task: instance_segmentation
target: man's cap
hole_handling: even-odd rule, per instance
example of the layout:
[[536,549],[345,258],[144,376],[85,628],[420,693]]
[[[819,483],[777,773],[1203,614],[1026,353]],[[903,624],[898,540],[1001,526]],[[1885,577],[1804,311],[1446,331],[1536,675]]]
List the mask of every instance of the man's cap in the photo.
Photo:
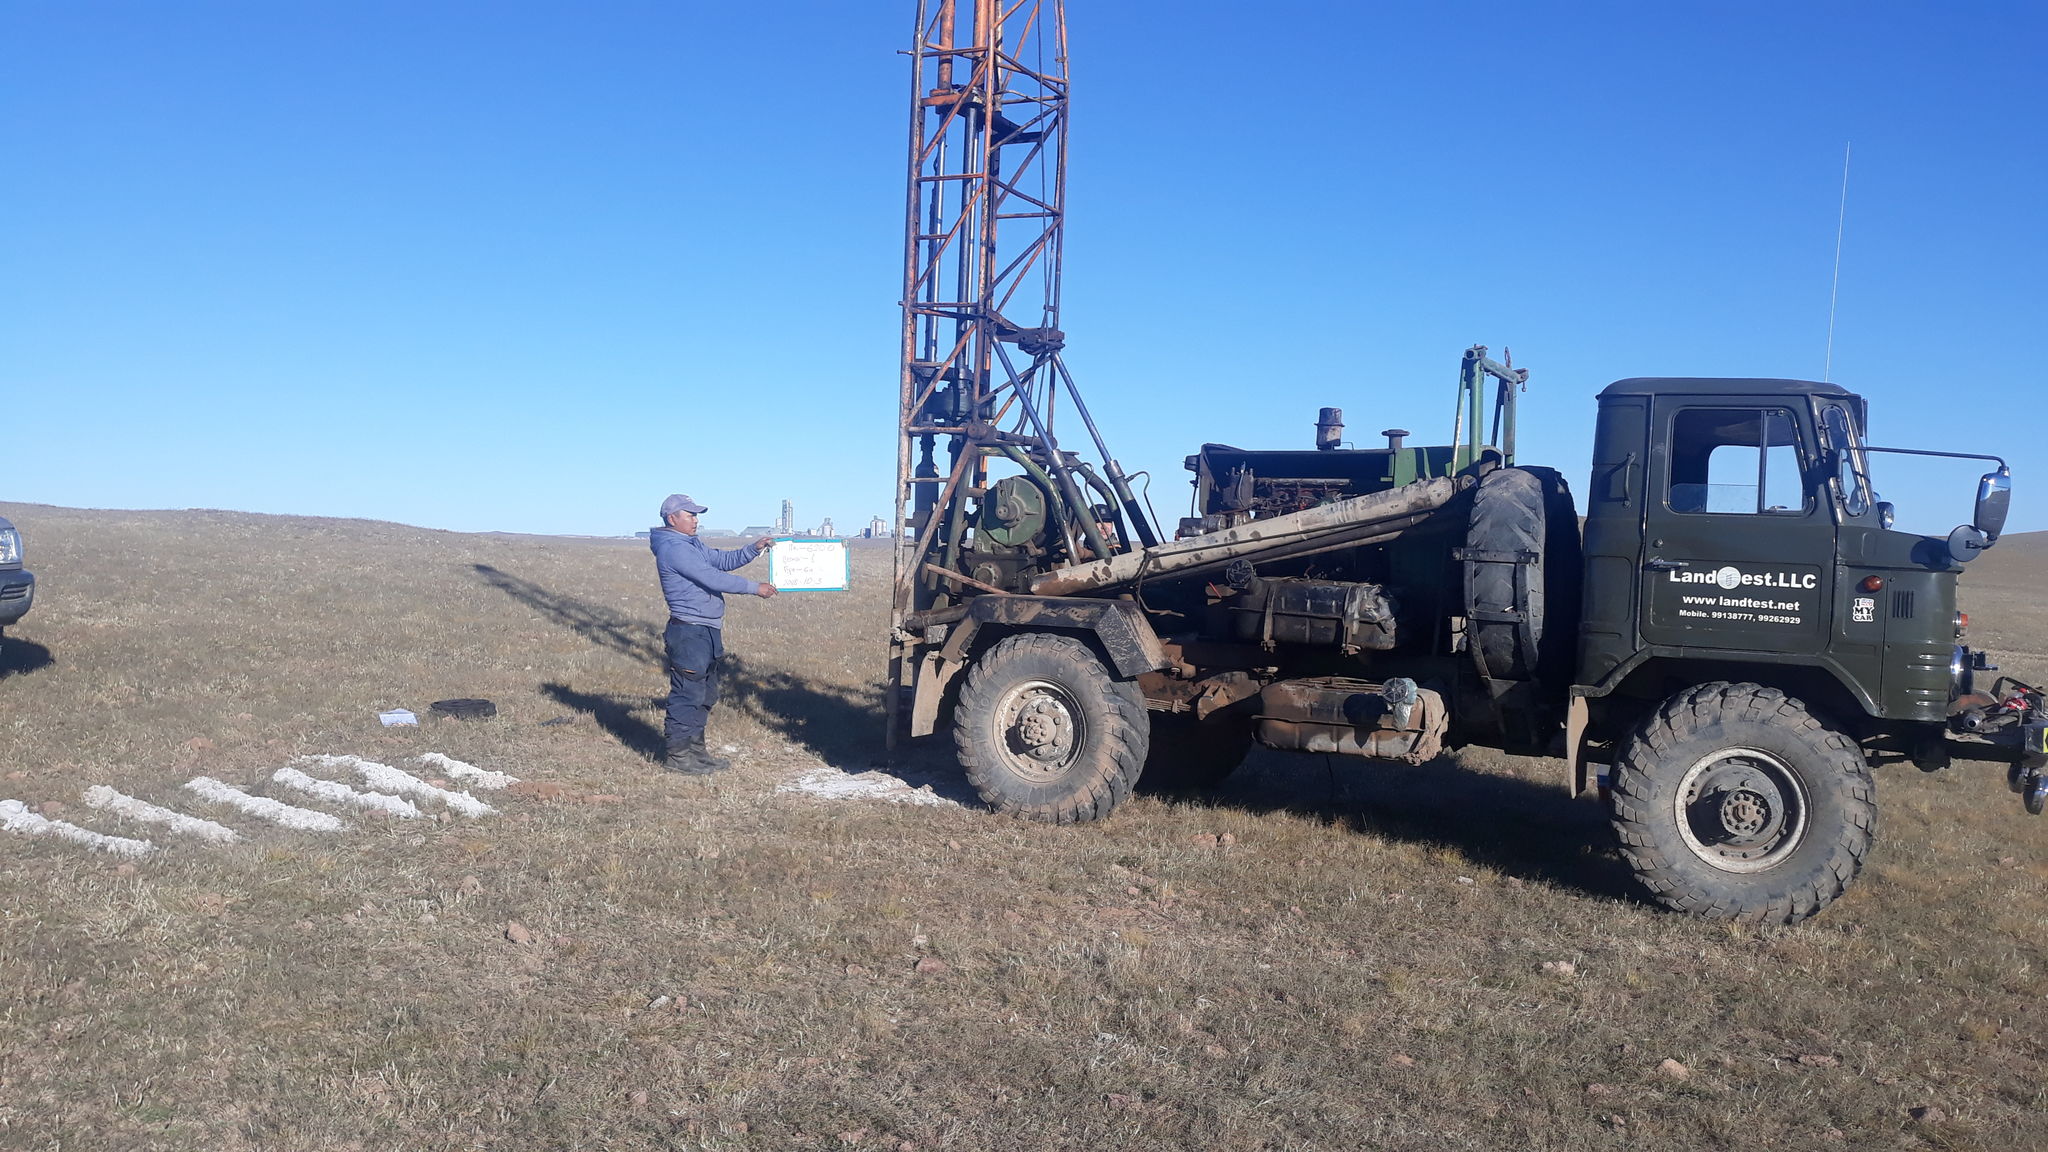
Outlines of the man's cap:
[[700,514],[707,511],[706,507],[695,502],[688,495],[672,494],[661,503],[660,516],[665,520],[670,515],[679,511],[685,511],[695,514]]

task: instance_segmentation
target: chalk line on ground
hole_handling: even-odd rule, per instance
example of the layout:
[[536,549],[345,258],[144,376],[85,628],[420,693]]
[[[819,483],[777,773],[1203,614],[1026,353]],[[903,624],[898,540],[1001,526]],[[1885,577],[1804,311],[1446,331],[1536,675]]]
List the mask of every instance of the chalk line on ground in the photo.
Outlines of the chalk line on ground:
[[436,787],[400,769],[351,755],[313,755],[298,758],[296,762],[317,764],[323,767],[353,769],[377,790],[437,801],[466,816],[477,817],[496,814],[496,810],[465,791],[456,792]]
[[141,857],[157,850],[153,842],[100,834],[64,821],[52,820],[29,810],[19,799],[0,800],[0,826],[10,831],[28,835],[51,835],[89,847],[122,855]]
[[200,776],[185,783],[184,787],[209,801],[227,804],[247,814],[272,821],[298,830],[315,831],[343,831],[348,826],[338,818],[323,812],[291,806],[270,798],[255,796],[210,777]]
[[278,769],[271,778],[274,782],[328,801],[387,813],[397,817],[409,819],[422,817],[422,813],[410,802],[398,796],[377,792],[360,792],[342,783],[314,778],[296,769],[287,767]]
[[105,785],[95,785],[83,791],[82,800],[88,806],[141,822],[166,825],[172,832],[219,844],[234,843],[241,839],[241,835],[231,828],[213,821],[187,815],[128,796]]
[[830,767],[810,771],[777,785],[777,792],[800,792],[826,799],[870,798],[917,805],[958,806],[955,801],[936,795],[929,787],[913,788],[897,777],[874,771],[852,774]]
[[419,762],[426,767],[435,768],[473,788],[490,790],[501,789],[520,782],[518,778],[499,772],[485,770],[439,753],[429,752],[418,757]]

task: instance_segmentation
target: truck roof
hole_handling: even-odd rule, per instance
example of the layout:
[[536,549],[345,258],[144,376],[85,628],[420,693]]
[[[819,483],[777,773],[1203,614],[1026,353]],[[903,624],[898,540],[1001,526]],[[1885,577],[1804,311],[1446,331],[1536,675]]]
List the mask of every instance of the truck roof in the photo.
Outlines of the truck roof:
[[1688,394],[1711,395],[1796,395],[1821,394],[1849,397],[1855,395],[1839,385],[1831,383],[1784,379],[1733,378],[1629,378],[1614,382],[1599,394],[1603,397],[1618,395]]

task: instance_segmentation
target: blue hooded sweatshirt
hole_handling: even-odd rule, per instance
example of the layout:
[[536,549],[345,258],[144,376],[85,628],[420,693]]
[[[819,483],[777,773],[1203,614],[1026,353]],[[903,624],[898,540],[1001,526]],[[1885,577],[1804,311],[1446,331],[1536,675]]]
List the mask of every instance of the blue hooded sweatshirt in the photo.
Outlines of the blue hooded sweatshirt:
[[650,530],[650,547],[656,561],[659,578],[671,617],[685,623],[721,628],[724,612],[723,593],[754,594],[759,583],[731,572],[755,559],[761,550],[752,544],[738,550],[711,549],[695,536],[664,526]]

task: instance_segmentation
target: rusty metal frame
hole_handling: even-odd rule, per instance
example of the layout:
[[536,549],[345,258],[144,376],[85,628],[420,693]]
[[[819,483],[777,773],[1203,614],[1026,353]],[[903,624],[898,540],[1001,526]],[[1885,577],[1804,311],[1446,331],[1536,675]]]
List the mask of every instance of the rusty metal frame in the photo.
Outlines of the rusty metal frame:
[[[1060,327],[1069,89],[1063,0],[919,0],[914,42],[906,192],[894,568],[889,686],[891,747],[898,734],[895,706],[906,678],[916,677],[917,624],[977,596],[1003,591],[955,571],[961,539],[969,531],[967,505],[987,488],[992,460],[1026,470],[1054,492],[1056,527],[1070,555],[1086,550],[1097,556],[1157,542],[1156,531],[1097,429],[1061,357],[1066,337]],[[1079,417],[1102,465],[1099,473],[1059,445],[1053,424],[1061,408]],[[1108,540],[1089,513],[1092,490],[1108,499],[1118,531]]]

